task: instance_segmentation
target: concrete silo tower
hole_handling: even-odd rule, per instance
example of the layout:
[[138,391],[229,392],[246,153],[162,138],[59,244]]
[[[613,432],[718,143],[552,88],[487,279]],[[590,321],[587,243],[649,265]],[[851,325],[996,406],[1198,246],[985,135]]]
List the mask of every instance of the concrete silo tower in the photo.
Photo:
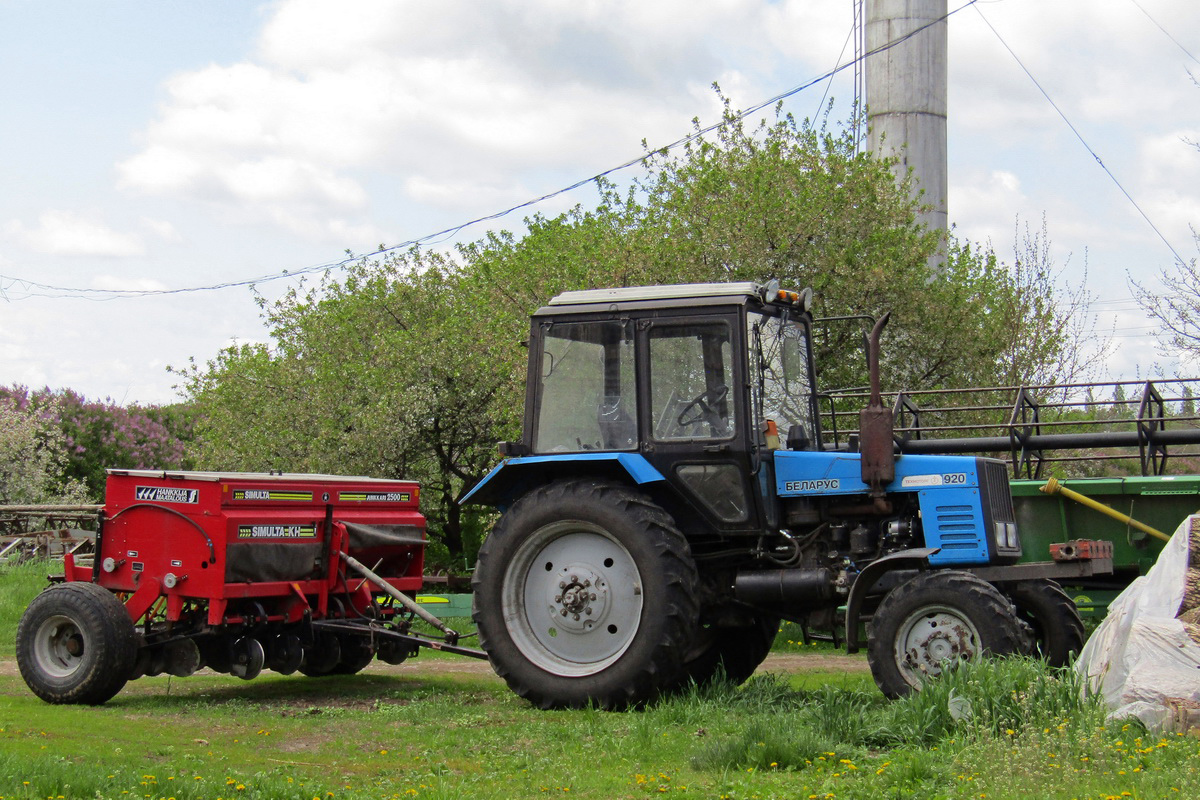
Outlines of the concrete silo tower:
[[865,48],[868,53],[894,42],[900,43],[865,59],[866,101],[870,131],[867,144],[872,152],[899,156],[898,171],[912,168],[924,204],[933,207],[920,218],[930,229],[947,230],[947,87],[948,71],[947,48],[947,0],[865,0]]

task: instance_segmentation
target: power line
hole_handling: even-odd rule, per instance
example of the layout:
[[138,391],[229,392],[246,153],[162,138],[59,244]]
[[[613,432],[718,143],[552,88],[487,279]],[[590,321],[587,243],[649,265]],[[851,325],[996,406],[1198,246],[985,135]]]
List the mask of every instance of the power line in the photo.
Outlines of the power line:
[[1059,115],[1086,150],[1091,154],[1095,161],[1168,248],[1180,263],[1186,263],[1179,253],[1103,161],[1065,114],[986,17],[977,5],[975,9],[980,17],[1014,59],[1044,97]]
[[[842,57],[845,55],[846,50],[855,34],[857,30],[858,24],[857,17],[855,17],[850,30],[835,63],[835,67],[840,66]],[[814,115],[814,119],[823,111],[826,99],[832,86],[832,78],[835,73],[830,73],[830,80],[826,85],[820,102]]]
[[1130,0],[1157,28],[1187,56],[1195,62],[1200,63],[1200,60],[1185,47],[1152,16],[1135,0]]
[[[359,255],[349,255],[344,259],[292,270],[286,270],[257,277],[211,285],[161,290],[121,290],[55,286],[17,277],[0,274],[0,299],[8,300],[32,297],[77,298],[96,300],[105,300],[204,292],[267,283],[277,280],[343,268],[350,263],[417,246],[440,237],[449,238],[474,225],[495,220],[575,190],[645,161],[650,155],[669,152],[693,142],[733,121],[738,121],[813,87],[875,55],[896,47],[963,10],[976,4],[980,0],[969,0],[960,6],[892,41],[866,52],[844,64],[840,64],[818,77],[739,112],[730,119],[723,119],[618,165],[554,191],[496,212],[416,238]],[[7,293],[18,286],[25,292],[21,298],[10,298]]]

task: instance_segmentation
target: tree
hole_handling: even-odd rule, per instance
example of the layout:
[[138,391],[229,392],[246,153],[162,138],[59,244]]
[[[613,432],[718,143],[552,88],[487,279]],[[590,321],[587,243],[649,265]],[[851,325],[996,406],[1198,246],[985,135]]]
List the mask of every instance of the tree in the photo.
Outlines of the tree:
[[[1041,279],[1045,261],[1029,266],[1037,280],[1011,272],[991,255],[954,241],[945,274],[931,274],[926,260],[939,246],[938,236],[916,224],[917,205],[906,182],[896,182],[889,163],[858,152],[852,137],[782,115],[751,130],[727,107],[725,124],[712,139],[697,138],[677,153],[648,153],[645,175],[625,190],[600,180],[597,205],[529,219],[524,237],[497,231],[445,253],[415,250],[353,265],[343,277],[296,290],[274,303],[259,300],[273,344],[230,346],[210,362],[182,370],[184,390],[197,410],[200,465],[210,468],[348,472],[419,480],[436,556],[458,564],[473,557],[483,526],[481,512],[461,507],[461,498],[496,462],[495,442],[519,436],[527,352],[517,345],[527,334],[528,314],[564,290],[614,286],[779,278],[787,286],[815,288],[821,315],[877,315],[894,309],[886,371],[892,385],[962,385],[962,379],[990,382],[1013,372],[1053,367],[1058,356],[1010,333],[1017,322],[1029,330],[1051,330],[1059,306],[1024,302],[1022,293],[1052,287]],[[819,338],[819,366],[825,387],[861,381],[861,333],[851,325],[830,325]]]
[[472,558],[482,535],[481,510],[465,511],[460,499],[493,465],[497,440],[516,437],[510,398],[520,395],[521,375],[512,367],[521,352],[517,336],[499,328],[488,304],[459,276],[456,264],[444,255],[411,251],[383,261],[356,263],[342,282],[326,279],[311,289],[293,291],[274,304],[262,304],[275,345],[243,345],[226,348],[210,364],[183,369],[184,387],[200,412],[198,465],[208,468],[346,473],[419,480],[423,510],[429,518],[434,560],[461,566],[463,557]]
[[[1079,283],[1073,286],[1063,278],[1066,267],[1057,268],[1051,255],[1051,242],[1044,216],[1038,232],[1016,220],[1012,264],[1001,263],[990,246],[981,250],[980,264],[960,263],[970,245],[951,243],[951,264],[937,290],[943,294],[939,307],[968,309],[952,322],[959,330],[943,340],[961,346],[968,361],[975,356],[986,359],[983,369],[972,369],[969,364],[956,363],[953,381],[961,386],[982,385],[1012,386],[1023,385],[1054,386],[1094,380],[1110,349],[1112,338],[1098,335],[1094,317],[1086,312],[1095,298],[1087,288],[1086,259]],[[967,296],[960,301],[951,298],[965,292]],[[988,352],[994,353],[993,360],[986,360]]]
[[[1194,358],[1200,355],[1200,262],[1194,257],[1188,260],[1179,260],[1171,271],[1164,270],[1158,275],[1164,289],[1158,292],[1134,280],[1130,281],[1136,298],[1148,316],[1157,321],[1161,328],[1156,334],[1161,349],[1166,353],[1173,351]],[[1195,227],[1191,228],[1194,246],[1200,253],[1200,232]]]
[[70,389],[29,391],[23,387],[0,388],[0,395],[20,405],[25,405],[52,420],[61,432],[65,460],[64,475],[83,484],[91,498],[98,501],[103,497],[107,469],[181,469],[190,466],[184,447],[190,436],[190,410],[184,406],[120,406],[111,400],[91,401]]
[[53,405],[34,406],[23,390],[0,394],[0,505],[48,504],[53,503],[81,503],[86,501],[86,489],[81,483],[66,476],[66,441],[53,416]]
[[[1163,270],[1158,274],[1165,291],[1156,291],[1130,278],[1129,282],[1138,302],[1149,317],[1156,320],[1161,327],[1155,334],[1164,355],[1177,353],[1189,358],[1200,356],[1200,262],[1194,257],[1186,260],[1179,256],[1173,270]],[[1200,252],[1200,232],[1192,225],[1191,230],[1194,247]],[[1200,152],[1200,141],[1185,138],[1185,142]],[[1189,72],[1192,81],[1200,89],[1200,81]]]
[[[523,314],[561,291],[575,288],[696,281],[779,280],[786,286],[814,288],[817,317],[877,316],[893,311],[884,350],[884,382],[892,387],[929,388],[1026,382],[1065,383],[1084,377],[1103,359],[1103,347],[1087,351],[1095,336],[1080,312],[1091,298],[1084,288],[1061,288],[1061,274],[1050,258],[1045,222],[1040,233],[1018,232],[1012,265],[1003,263],[991,249],[951,239],[944,268],[933,273],[927,262],[939,246],[938,236],[915,222],[919,207],[907,180],[896,181],[889,162],[858,151],[849,125],[840,134],[782,113],[750,130],[727,104],[725,122],[713,138],[691,141],[677,154],[656,151],[646,158],[646,175],[624,194],[602,182],[599,202],[593,210],[577,208],[554,219],[535,217],[520,242],[505,234],[491,235],[463,252],[469,270]],[[816,359],[823,388],[863,384],[862,323],[841,322],[820,326]]]

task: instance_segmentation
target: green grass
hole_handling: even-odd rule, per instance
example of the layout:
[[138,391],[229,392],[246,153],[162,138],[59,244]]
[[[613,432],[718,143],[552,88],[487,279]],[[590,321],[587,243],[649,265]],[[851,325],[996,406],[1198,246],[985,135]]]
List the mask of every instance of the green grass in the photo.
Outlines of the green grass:
[[33,598],[50,584],[46,577],[53,573],[62,574],[61,562],[39,561],[27,561],[17,565],[0,567],[0,658],[12,658],[15,651],[15,639],[17,626],[20,616]]
[[[536,711],[489,673],[456,671],[461,658],[425,652],[411,666],[370,668],[360,675],[315,679],[267,674],[251,682],[205,673],[186,679],[151,678],[135,681],[104,707],[52,707],[34,698],[11,668],[0,670],[0,799],[95,798],[482,798],[582,797],[599,799],[674,796],[736,800],[798,798],[1159,798],[1200,796],[1200,741],[1189,737],[1152,737],[1136,724],[1106,724],[1102,706],[1084,697],[1072,673],[1053,673],[1037,662],[1019,659],[963,666],[909,699],[890,703],[874,688],[868,673],[845,662],[792,675],[763,673],[741,687],[719,685],[685,694],[639,712]],[[0,621],[11,653],[12,618],[42,586],[46,570],[22,569],[0,575]]]
[[[14,675],[0,676],[0,798],[114,797],[241,798],[513,798],[542,797],[633,798],[666,795],[705,798],[978,798],[1020,798],[1195,797],[1200,791],[1200,742],[1187,737],[1150,737],[1136,725],[1104,726],[1102,709],[1073,692],[1071,680],[1051,675],[1041,665],[1020,660],[968,667],[913,698],[891,703],[871,689],[835,686],[799,691],[787,676],[762,675],[740,688],[720,686],[672,699],[641,712],[535,711],[490,675],[451,673],[440,658],[418,672],[378,670],[341,678],[264,677],[247,684],[225,676],[142,679],[101,708],[47,706],[34,698]],[[957,698],[958,719],[948,711],[951,697]]]

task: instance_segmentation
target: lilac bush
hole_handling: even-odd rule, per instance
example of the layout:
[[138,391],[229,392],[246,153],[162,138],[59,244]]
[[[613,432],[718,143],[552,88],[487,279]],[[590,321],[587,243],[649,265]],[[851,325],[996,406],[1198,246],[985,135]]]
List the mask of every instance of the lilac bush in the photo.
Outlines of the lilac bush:
[[190,408],[180,405],[162,407],[133,405],[121,406],[110,398],[103,401],[91,401],[69,389],[55,391],[47,388],[33,392],[22,386],[0,389],[0,396],[10,407],[50,419],[60,431],[65,465],[63,478],[81,481],[87,486],[89,495],[98,500],[102,497],[106,468],[144,469],[177,469],[190,467],[185,447],[193,435]]

